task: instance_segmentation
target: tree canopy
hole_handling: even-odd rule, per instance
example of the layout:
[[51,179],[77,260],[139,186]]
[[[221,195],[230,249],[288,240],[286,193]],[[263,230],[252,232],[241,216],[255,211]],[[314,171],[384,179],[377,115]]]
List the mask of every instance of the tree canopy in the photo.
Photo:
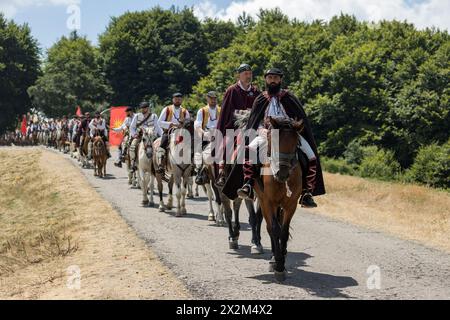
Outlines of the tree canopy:
[[17,121],[19,117],[27,112],[31,107],[31,102],[26,90],[35,82],[39,74],[39,50],[37,42],[31,35],[30,28],[26,25],[18,25],[12,21],[7,21],[4,16],[0,13],[0,110],[1,114],[0,119],[0,134],[8,129],[12,129],[17,125]]
[[110,89],[100,69],[98,50],[84,37],[79,37],[75,31],[68,37],[63,37],[54,45],[48,50],[47,57],[43,65],[43,75],[39,78],[34,86],[30,87],[28,91],[33,100],[35,106],[50,116],[56,116],[69,115],[74,113],[77,106],[81,106],[85,111],[94,110],[96,106],[105,102],[110,94]]

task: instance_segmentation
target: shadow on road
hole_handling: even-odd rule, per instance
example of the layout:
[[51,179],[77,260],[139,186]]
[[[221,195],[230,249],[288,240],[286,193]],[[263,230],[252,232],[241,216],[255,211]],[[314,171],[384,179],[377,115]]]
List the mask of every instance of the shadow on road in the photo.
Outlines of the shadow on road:
[[[286,268],[288,272],[286,281],[278,284],[284,286],[290,286],[306,290],[310,294],[322,298],[338,298],[351,299],[352,297],[342,292],[343,289],[354,286],[358,286],[358,282],[354,278],[345,276],[339,276],[302,270],[301,267],[307,267],[306,260],[313,256],[303,253],[293,252],[289,252],[286,263]],[[248,278],[259,280],[263,282],[263,284],[271,284],[276,283],[273,273],[269,272],[268,273]],[[267,261],[267,267],[269,267],[269,263]],[[247,249],[245,252],[249,252]]]

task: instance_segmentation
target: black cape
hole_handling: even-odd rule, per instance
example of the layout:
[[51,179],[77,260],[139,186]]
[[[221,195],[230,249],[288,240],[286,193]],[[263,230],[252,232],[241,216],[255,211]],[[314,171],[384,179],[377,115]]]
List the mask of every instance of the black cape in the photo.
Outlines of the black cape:
[[[312,132],[311,125],[304,110],[300,101],[292,94],[286,90],[282,90],[279,95],[280,101],[284,107],[287,114],[290,118],[299,119],[297,120],[303,119],[304,123],[304,130],[301,134],[310,145],[317,158],[317,163],[316,186],[313,195],[316,196],[322,195],[326,193],[321,165],[316,143]],[[252,129],[257,130],[264,119],[266,110],[271,99],[265,91],[257,97],[253,105],[246,129]],[[243,176],[243,166],[240,164],[234,164],[223,190],[223,192],[229,199],[233,200],[237,198],[237,190],[241,188],[244,182]],[[307,165],[308,161],[305,159],[300,159],[304,172],[307,171]],[[304,156],[302,152],[299,153]],[[302,176],[305,178],[306,174]]]

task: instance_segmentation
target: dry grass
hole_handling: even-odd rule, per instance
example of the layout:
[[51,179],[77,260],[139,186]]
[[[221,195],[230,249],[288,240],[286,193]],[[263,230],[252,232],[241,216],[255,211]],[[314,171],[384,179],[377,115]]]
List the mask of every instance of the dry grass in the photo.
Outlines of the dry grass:
[[77,244],[70,234],[71,227],[76,223],[74,213],[64,206],[60,205],[61,201],[60,195],[52,186],[52,181],[47,177],[39,166],[40,158],[40,152],[34,155],[30,152],[10,152],[0,151],[0,158],[0,209],[0,223],[2,231],[0,235],[0,276],[13,272],[30,264],[37,263],[59,256],[65,256],[77,250]]
[[420,186],[368,180],[356,177],[344,176],[337,174],[326,174],[325,179],[328,195],[316,198],[320,208],[313,210],[317,213],[367,227],[373,230],[383,231],[405,239],[412,240],[450,252],[450,193]]
[[[36,148],[8,148],[0,150],[0,258],[0,299],[182,299],[191,297],[189,292],[134,233],[118,214],[89,184],[77,168],[57,154]],[[66,284],[70,276],[67,269],[72,266],[77,266],[81,271],[81,289],[72,291]]]

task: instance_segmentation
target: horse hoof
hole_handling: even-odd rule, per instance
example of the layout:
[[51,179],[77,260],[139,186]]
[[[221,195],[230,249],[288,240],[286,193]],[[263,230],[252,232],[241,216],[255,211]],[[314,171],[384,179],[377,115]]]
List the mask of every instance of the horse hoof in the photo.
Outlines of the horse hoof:
[[176,215],[177,219],[178,218],[182,217],[182,213],[181,212],[177,212]]
[[229,245],[229,249],[234,250],[238,250],[239,248],[238,241],[236,240],[230,240]]
[[269,272],[275,272],[275,267],[276,263],[274,258],[273,256],[269,263]]
[[254,255],[259,255],[264,254],[264,251],[262,245],[253,245],[251,248],[251,254]]
[[144,200],[143,202],[142,200],[142,205],[144,206],[148,206],[149,205],[149,201],[148,200]]
[[155,205],[155,203],[154,202],[150,202],[148,205],[148,206],[153,208]]
[[276,271],[274,272],[275,278],[275,280],[278,282],[284,282],[286,279],[286,271],[280,272]]
[[195,193],[195,197],[199,198],[197,197],[199,197],[199,193]]
[[187,211],[184,207],[181,211],[182,216],[183,215],[187,215]]
[[208,221],[212,222],[216,221],[214,214],[210,214],[208,217]]
[[165,212],[165,208],[162,206],[159,207],[159,212]]

